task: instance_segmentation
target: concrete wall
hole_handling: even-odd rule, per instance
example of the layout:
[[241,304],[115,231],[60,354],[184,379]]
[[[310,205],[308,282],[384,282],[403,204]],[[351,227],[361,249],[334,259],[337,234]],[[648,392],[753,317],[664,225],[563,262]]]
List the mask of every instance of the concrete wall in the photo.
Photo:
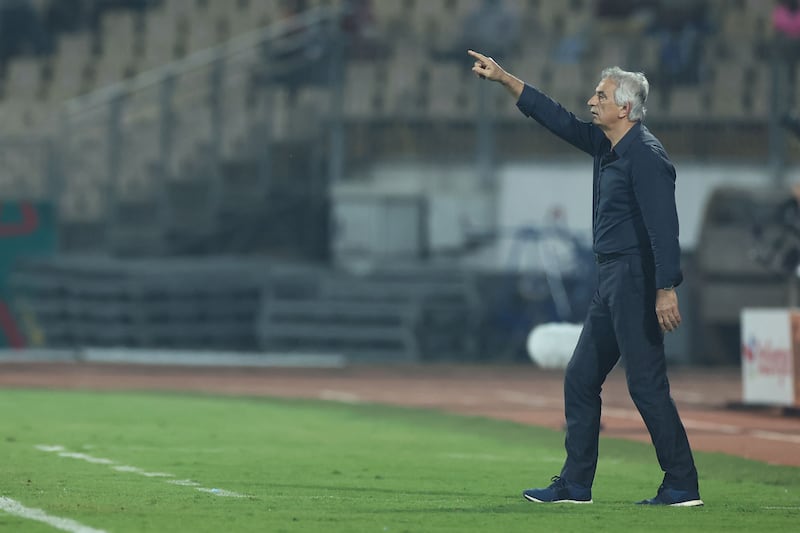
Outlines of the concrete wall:
[[[378,165],[356,180],[349,180],[334,188],[334,204],[337,197],[346,202],[356,198],[363,203],[371,196],[380,204],[394,197],[423,199],[425,207],[422,219],[413,223],[419,225],[424,236],[419,241],[431,255],[447,254],[462,249],[467,242],[477,236],[495,236],[494,243],[464,256],[464,261],[469,265],[492,269],[509,269],[508,260],[511,249],[515,244],[509,233],[522,226],[539,226],[555,223],[562,224],[589,244],[591,240],[591,161],[587,156],[567,160],[503,164],[496,172],[496,187],[492,190],[481,184],[474,165],[463,163],[445,163],[389,162]],[[676,198],[681,227],[680,241],[684,252],[692,252],[697,243],[706,203],[713,189],[720,185],[767,185],[772,180],[768,167],[749,164],[713,164],[688,161],[675,161],[677,172]],[[348,238],[348,232],[363,232],[366,222],[361,219],[348,230],[345,222],[336,230],[342,233],[337,238]],[[794,169],[789,176],[790,181],[800,181],[800,170]],[[555,222],[552,215],[556,209],[561,217]]]

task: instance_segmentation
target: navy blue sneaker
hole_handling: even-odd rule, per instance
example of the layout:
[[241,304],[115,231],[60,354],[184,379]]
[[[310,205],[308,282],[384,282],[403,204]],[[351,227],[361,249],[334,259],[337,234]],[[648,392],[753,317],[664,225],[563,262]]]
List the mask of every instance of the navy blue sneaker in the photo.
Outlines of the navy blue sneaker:
[[551,479],[552,483],[548,488],[540,488],[528,489],[523,492],[523,497],[530,501],[540,503],[592,503],[591,489],[567,481],[559,476],[555,476]]
[[653,498],[640,501],[636,504],[643,505],[657,505],[683,507],[703,506],[704,502],[700,498],[699,491],[695,490],[680,490],[666,487],[662,484],[658,490],[657,495]]

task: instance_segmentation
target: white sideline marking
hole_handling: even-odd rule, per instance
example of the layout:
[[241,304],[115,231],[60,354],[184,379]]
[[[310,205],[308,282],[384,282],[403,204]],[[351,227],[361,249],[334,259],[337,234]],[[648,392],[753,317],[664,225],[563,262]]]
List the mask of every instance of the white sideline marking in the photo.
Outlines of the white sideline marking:
[[794,443],[800,444],[800,435],[793,435],[769,431],[760,430],[756,430],[751,432],[752,436],[764,439],[771,440]]
[[603,416],[627,420],[635,420],[642,421],[641,416],[636,410],[630,409],[617,408],[607,407],[602,407],[601,412]]
[[543,396],[533,395],[511,390],[497,390],[496,393],[498,397],[511,403],[521,404],[532,407],[558,407],[562,406],[562,402]]
[[98,458],[85,454],[77,452],[68,452],[64,451],[58,453],[59,456],[69,458],[77,459],[85,461],[90,463],[97,464],[102,464],[111,465],[115,463],[115,462],[109,459],[103,458]]
[[173,474],[158,472],[148,472],[141,469],[137,467],[125,465],[119,465],[111,468],[117,471],[124,472],[133,473],[141,475],[147,477],[174,477]]
[[711,422],[700,421],[689,419],[684,419],[683,423],[686,428],[710,431],[715,431],[720,433],[733,435],[742,433],[745,431],[740,427],[727,424],[722,424]]
[[232,491],[228,491],[223,489],[211,488],[212,489],[200,487],[200,488],[195,489],[201,492],[205,492],[220,496],[239,498],[244,498],[248,496],[241,494]]
[[186,479],[182,479],[184,480],[168,480],[165,482],[172,484],[181,486],[198,487],[201,485],[199,483],[192,480]]
[[0,509],[9,514],[23,518],[44,523],[58,529],[72,533],[107,533],[103,530],[92,528],[70,519],[49,515],[40,509],[24,507],[21,503],[9,498],[0,496]]
[[66,449],[62,446],[57,446],[59,445],[54,446],[44,445],[36,445],[35,448],[46,452],[54,452],[63,451]]
[[[68,458],[82,460],[94,464],[102,464],[111,466],[112,470],[140,475],[150,478],[175,478],[174,474],[159,472],[149,472],[134,466],[118,464],[114,461],[110,459],[94,457],[90,455],[76,452],[68,452],[65,447],[58,445],[35,445],[34,447],[40,451],[57,453],[58,456]],[[192,487],[199,491],[209,493],[217,496],[243,498],[250,496],[222,489],[201,487],[200,484],[191,480],[178,480],[170,479],[165,482],[176,485]]]
[[762,509],[769,510],[796,510],[800,511],[800,506],[765,506],[767,507],[762,507]]
[[343,391],[330,390],[322,390],[319,394],[319,398],[323,400],[336,401],[338,402],[355,404],[362,402],[358,395],[351,393]]
[[686,403],[706,403],[708,400],[705,394],[692,391],[677,389],[672,389],[671,394],[674,399]]

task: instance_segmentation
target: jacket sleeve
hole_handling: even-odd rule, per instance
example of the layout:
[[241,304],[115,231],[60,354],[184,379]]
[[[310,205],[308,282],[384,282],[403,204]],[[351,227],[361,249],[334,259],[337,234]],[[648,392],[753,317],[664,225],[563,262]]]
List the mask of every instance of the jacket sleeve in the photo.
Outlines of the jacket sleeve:
[[680,264],[679,226],[675,196],[676,173],[673,165],[662,148],[651,146],[643,146],[631,160],[632,183],[634,192],[649,238],[655,262],[656,288],[665,288],[679,285],[683,279]]
[[524,115],[534,119],[557,136],[590,155],[594,155],[598,152],[605,137],[601,130],[591,123],[580,120],[573,114],[539,90],[526,84],[516,105]]

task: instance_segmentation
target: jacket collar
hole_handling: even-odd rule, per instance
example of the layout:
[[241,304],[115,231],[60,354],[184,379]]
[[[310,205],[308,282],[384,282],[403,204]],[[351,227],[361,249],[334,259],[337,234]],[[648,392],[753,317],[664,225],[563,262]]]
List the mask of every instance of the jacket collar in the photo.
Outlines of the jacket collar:
[[641,121],[636,121],[634,125],[626,133],[620,140],[612,150],[619,156],[624,156],[634,139],[637,138],[640,134],[642,126]]

